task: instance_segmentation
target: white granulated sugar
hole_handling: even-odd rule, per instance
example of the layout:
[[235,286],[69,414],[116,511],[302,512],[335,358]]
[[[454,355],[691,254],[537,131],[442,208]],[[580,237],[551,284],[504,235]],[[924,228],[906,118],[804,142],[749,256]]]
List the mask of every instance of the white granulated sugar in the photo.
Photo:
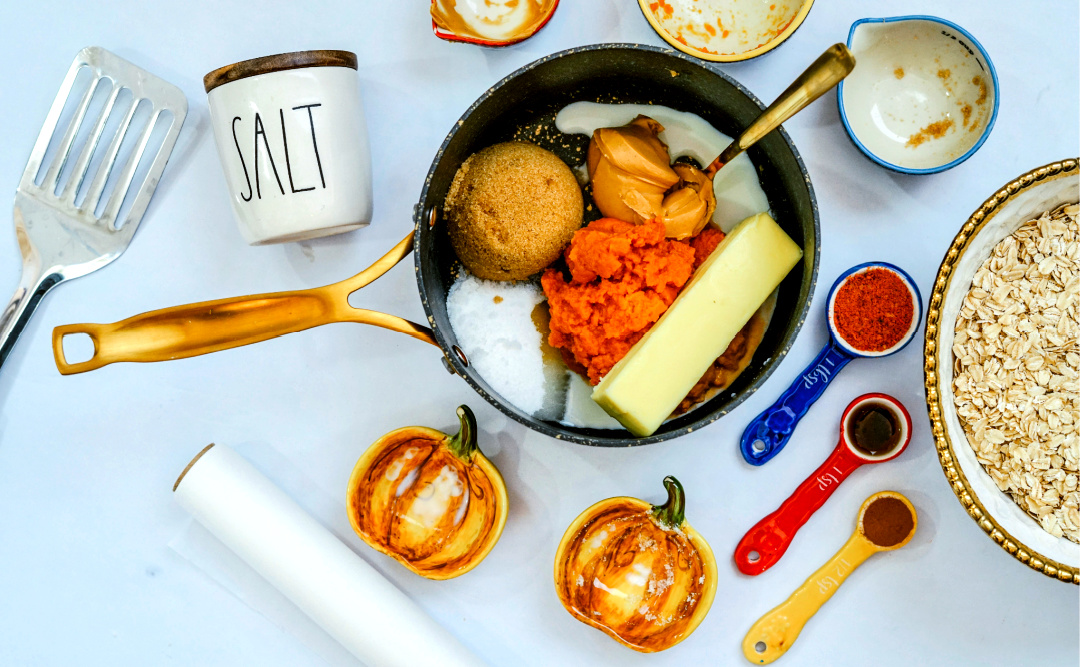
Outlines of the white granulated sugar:
[[447,299],[448,316],[458,343],[476,372],[504,399],[526,413],[536,415],[545,407],[545,377],[541,335],[532,318],[533,311],[545,298],[539,286],[530,282],[504,282],[483,280],[463,271],[450,289]]

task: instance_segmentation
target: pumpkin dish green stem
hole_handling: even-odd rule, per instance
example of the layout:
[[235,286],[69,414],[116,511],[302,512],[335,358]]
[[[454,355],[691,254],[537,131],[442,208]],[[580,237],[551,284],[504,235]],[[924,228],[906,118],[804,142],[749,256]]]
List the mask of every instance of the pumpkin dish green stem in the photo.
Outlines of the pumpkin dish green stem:
[[457,408],[457,412],[460,422],[460,431],[448,440],[447,446],[456,457],[466,462],[471,461],[474,453],[478,451],[477,440],[477,424],[474,414],[467,405],[462,405]]
[[682,486],[678,480],[670,475],[664,478],[663,483],[668,493],[668,497],[664,505],[653,506],[652,512],[658,522],[668,528],[678,529],[683,523],[685,519],[685,494]]

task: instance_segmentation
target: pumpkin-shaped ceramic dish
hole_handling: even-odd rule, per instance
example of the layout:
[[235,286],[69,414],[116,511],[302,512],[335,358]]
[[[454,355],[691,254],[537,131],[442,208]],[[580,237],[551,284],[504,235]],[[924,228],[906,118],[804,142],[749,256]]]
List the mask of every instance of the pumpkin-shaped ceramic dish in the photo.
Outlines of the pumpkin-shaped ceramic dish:
[[837,92],[842,123],[853,142],[871,160],[891,170],[912,174],[927,174],[947,170],[970,158],[987,139],[996,120],[999,103],[997,74],[987,52],[971,34],[951,21],[929,16],[907,16],[891,18],[866,18],[853,23],[846,43],[859,64],[839,86]]
[[647,653],[665,650],[686,639],[707,615],[715,595],[717,583],[717,568],[711,548],[685,519],[685,495],[680,483],[670,475],[663,480],[669,496],[663,504],[655,506],[637,498],[615,497],[598,502],[582,512],[566,530],[557,550],[554,569],[556,591],[562,604],[574,618],[605,633],[628,648]]
[[954,355],[955,323],[975,273],[1000,241],[1043,212],[1080,200],[1080,172],[1077,159],[1069,159],[1036,169],[1006,184],[971,215],[954,239],[939,269],[930,298],[925,331],[924,374],[927,403],[938,456],[947,480],[966,511],[993,540],[1021,562],[1047,575],[1063,581],[1080,584],[1080,546],[1046,531],[999,488],[977,459],[960,422],[954,402]]
[[694,57],[716,62],[737,62],[751,59],[769,52],[785,41],[801,26],[813,4],[813,0],[639,0],[639,6],[646,19],[659,36],[675,48]]
[[353,530],[372,548],[397,560],[404,566],[425,578],[443,580],[459,576],[475,568],[489,553],[501,535],[508,514],[508,497],[502,475],[477,447],[477,425],[472,411],[462,404],[457,410],[461,430],[453,437],[428,427],[413,426],[397,429],[381,437],[366,450],[356,463],[348,484],[346,507]]

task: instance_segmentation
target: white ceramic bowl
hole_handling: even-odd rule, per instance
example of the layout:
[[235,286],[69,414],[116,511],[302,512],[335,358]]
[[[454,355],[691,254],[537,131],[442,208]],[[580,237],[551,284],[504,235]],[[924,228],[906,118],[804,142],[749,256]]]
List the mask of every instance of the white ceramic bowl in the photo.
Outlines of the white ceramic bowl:
[[930,299],[925,334],[925,381],[928,407],[940,463],[956,495],[968,512],[991,538],[1022,562],[1048,575],[1080,585],[1080,545],[1051,535],[1044,530],[1006,494],[999,489],[977,460],[959,421],[954,403],[953,384],[955,322],[962,302],[970,287],[975,273],[997,244],[1027,221],[1048,210],[1080,200],[1080,169],[1075,158],[1038,168],[1009,183],[983,204],[967,221],[955,238],[939,270]]
[[904,173],[920,174],[940,172],[963,162],[983,144],[995,123],[998,107],[998,79],[991,60],[977,40],[956,24],[932,16],[908,16],[882,19],[862,19],[852,24],[847,43],[857,62],[855,69],[838,87],[839,108],[845,129],[858,148],[879,165]]
[[660,37],[673,47],[692,56],[713,62],[739,62],[757,57],[772,50],[788,39],[802,24],[812,7],[814,0],[778,0],[771,2],[752,0],[639,0],[639,6],[646,19]]

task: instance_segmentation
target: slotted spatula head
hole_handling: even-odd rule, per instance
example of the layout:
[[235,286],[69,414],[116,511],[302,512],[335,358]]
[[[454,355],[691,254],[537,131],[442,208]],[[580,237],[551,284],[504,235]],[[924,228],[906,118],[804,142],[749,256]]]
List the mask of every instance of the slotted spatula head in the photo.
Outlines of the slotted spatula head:
[[[79,53],[72,64],[46,118],[16,192],[15,209],[16,229],[23,228],[30,243],[37,249],[45,273],[55,268],[67,279],[83,275],[111,262],[125,250],[153,195],[187,113],[187,100],[180,89],[100,47],[87,47]],[[130,192],[132,181],[159,118],[165,112],[172,113],[171,124],[155,155],[145,155],[149,168],[138,190]],[[57,124],[81,69],[88,69],[91,79],[76,107],[68,125],[57,134]],[[142,128],[124,165],[119,152],[142,100],[151,105],[148,122]],[[93,119],[87,113],[98,86],[105,86],[105,104]],[[37,177],[54,133],[60,140],[42,179]],[[71,154],[81,127],[88,123],[89,131],[77,157]],[[133,97],[126,111],[116,108],[117,99],[125,88]],[[102,136],[114,112],[122,114],[111,136]],[[55,193],[65,167],[73,156],[75,161],[61,190]],[[131,203],[124,220],[116,220],[124,201],[130,197]],[[113,186],[102,208],[102,194],[115,171]],[[100,147],[99,160],[93,160]],[[96,168],[89,171],[92,160]]]
[[[186,117],[187,100],[179,88],[99,47],[86,47],[76,56],[50,109],[16,191],[14,210],[15,231],[23,262],[23,276],[15,295],[0,316],[0,365],[4,361],[34,308],[48,289],[65,280],[79,277],[110,263],[126,249],[150,202]],[[69,100],[81,71],[89,73],[89,84],[79,100]],[[66,127],[57,127],[65,108],[72,109]],[[162,139],[158,148],[148,148],[152,137]],[[117,102],[130,96],[130,106]],[[146,116],[147,122],[132,122]],[[137,173],[144,176],[134,183]]]

